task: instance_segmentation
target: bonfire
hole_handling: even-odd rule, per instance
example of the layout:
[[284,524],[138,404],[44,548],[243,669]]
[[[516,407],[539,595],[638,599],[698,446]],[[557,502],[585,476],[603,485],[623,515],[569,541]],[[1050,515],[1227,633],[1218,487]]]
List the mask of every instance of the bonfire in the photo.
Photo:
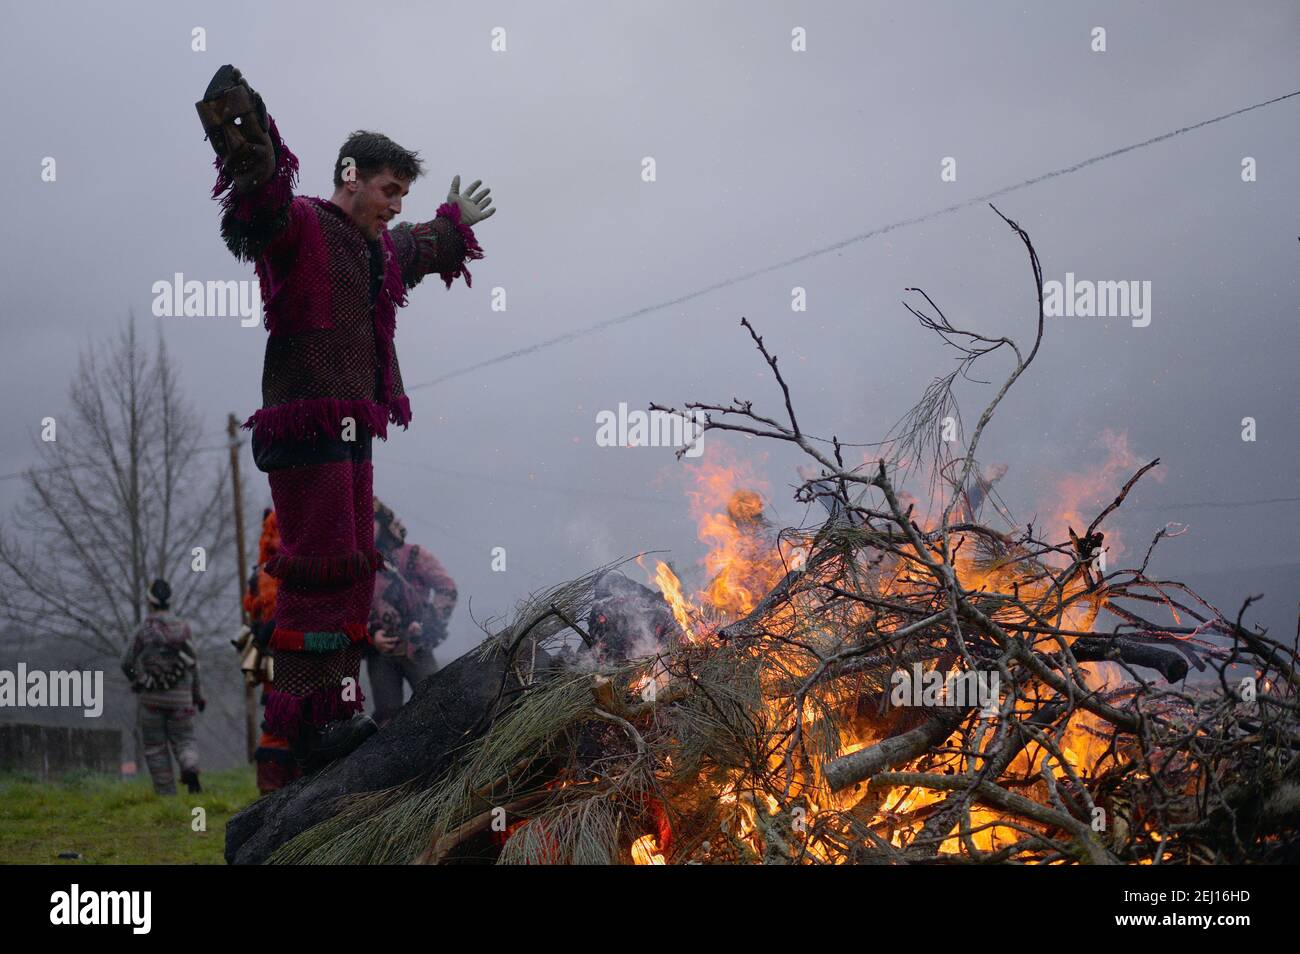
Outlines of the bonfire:
[[[1132,467],[1097,514],[1072,513],[1063,534],[1016,524],[975,455],[998,404],[1034,360],[1044,337],[1042,273],[1030,237],[1004,217],[1028,252],[1039,309],[1032,346],[957,328],[920,289],[908,310],[959,354],[958,369],[934,382],[868,465],[846,464],[848,445],[804,431],[776,358],[747,320],[741,322],[784,397],[783,413],[763,415],[749,402],[652,407],[724,431],[792,444],[811,462],[796,497],[820,518],[776,533],[765,524],[759,499],[725,472],[709,472],[699,496],[701,537],[711,545],[705,583],[693,590],[664,562],[625,561],[529,598],[471,654],[425,683],[402,718],[343,763],[233,821],[231,856],[293,862],[329,863],[942,864],[1199,864],[1300,861],[1300,716],[1296,649],[1242,623],[1251,599],[1227,615],[1183,585],[1148,572],[1157,546],[1178,528],[1159,528],[1141,558],[1108,567],[1107,519],[1159,460]],[[938,436],[957,413],[952,385],[995,352],[1015,365],[961,445]],[[450,727],[374,791],[375,767],[389,767],[403,732],[419,739],[435,715]],[[903,491],[905,475],[926,471],[925,504]]]

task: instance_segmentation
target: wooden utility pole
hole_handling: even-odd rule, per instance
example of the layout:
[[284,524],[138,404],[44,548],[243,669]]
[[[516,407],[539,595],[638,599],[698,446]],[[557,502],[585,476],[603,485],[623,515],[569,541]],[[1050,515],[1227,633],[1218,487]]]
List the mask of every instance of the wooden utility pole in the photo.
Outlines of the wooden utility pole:
[[[230,440],[230,466],[233,488],[233,502],[238,570],[239,619],[245,626],[250,621],[244,606],[245,586],[248,578],[239,461],[238,421],[234,414],[229,414],[227,430]],[[245,684],[246,730],[246,741],[247,757],[250,762],[254,761],[258,742],[258,719],[257,684]]]

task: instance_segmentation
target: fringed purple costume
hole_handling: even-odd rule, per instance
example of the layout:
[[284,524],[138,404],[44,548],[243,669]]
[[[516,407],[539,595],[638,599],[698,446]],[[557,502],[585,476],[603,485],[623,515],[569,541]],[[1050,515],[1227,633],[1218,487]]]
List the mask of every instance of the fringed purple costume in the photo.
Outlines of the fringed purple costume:
[[213,197],[222,199],[222,236],[237,258],[256,263],[268,335],[262,380],[263,406],[242,425],[252,430],[255,462],[268,475],[281,537],[281,551],[264,569],[279,581],[273,634],[274,678],[265,713],[267,731],[295,740],[305,725],[317,728],[363,709],[358,680],[380,555],[374,547],[371,439],[386,439],[389,422],[406,427],[411,418],[394,347],[396,309],[406,303],[406,292],[430,272],[438,273],[448,288],[461,273],[472,284],[466,263],[484,254],[456,204],[444,203],[430,222],[398,225],[371,242],[346,213],[329,201],[292,195],[299,162],[281,140],[273,118],[268,121],[276,156],[275,174],[249,194],[238,194],[218,157]]

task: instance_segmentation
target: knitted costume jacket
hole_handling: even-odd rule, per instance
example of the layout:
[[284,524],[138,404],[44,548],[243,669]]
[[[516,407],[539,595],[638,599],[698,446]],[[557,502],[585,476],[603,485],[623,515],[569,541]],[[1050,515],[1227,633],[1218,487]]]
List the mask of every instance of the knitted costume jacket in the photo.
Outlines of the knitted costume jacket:
[[430,222],[399,224],[371,242],[344,211],[327,200],[293,195],[299,162],[283,143],[274,120],[268,117],[269,132],[277,157],[275,172],[261,187],[240,196],[217,160],[218,178],[211,195],[222,200],[221,232],[233,255],[255,264],[268,336],[262,378],[263,406],[243,423],[262,442],[342,436],[345,417],[384,440],[389,422],[406,427],[413,416],[403,386],[394,343],[396,310],[407,303],[406,292],[430,272],[437,272],[448,288],[460,274],[472,288],[467,262],[484,256],[470,226],[461,222],[459,205],[445,202]]
[[136,629],[122,662],[122,669],[132,681],[140,666],[140,658],[148,651],[165,647],[175,656],[177,668],[184,666],[185,673],[169,688],[147,688],[138,693],[140,704],[150,709],[183,712],[192,711],[201,693],[199,678],[197,652],[194,645],[190,626],[186,621],[167,610],[152,611]]
[[377,573],[369,624],[370,633],[382,629],[390,636],[398,637],[402,644],[394,653],[404,654],[409,624],[419,622],[423,630],[421,635],[410,640],[416,645],[431,649],[446,637],[446,626],[458,599],[458,591],[454,580],[432,552],[416,544],[402,544],[385,557],[388,566]]

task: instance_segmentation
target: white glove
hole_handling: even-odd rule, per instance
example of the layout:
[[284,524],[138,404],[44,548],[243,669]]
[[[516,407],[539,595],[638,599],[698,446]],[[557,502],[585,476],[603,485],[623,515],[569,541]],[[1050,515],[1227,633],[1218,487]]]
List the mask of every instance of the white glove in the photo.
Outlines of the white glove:
[[456,175],[452,181],[446,202],[458,204],[460,210],[462,223],[472,226],[491,216],[497,209],[487,207],[491,204],[490,189],[484,189],[477,195],[473,194],[475,189],[481,185],[481,180],[477,180],[466,189],[468,195],[460,195],[460,176]]

